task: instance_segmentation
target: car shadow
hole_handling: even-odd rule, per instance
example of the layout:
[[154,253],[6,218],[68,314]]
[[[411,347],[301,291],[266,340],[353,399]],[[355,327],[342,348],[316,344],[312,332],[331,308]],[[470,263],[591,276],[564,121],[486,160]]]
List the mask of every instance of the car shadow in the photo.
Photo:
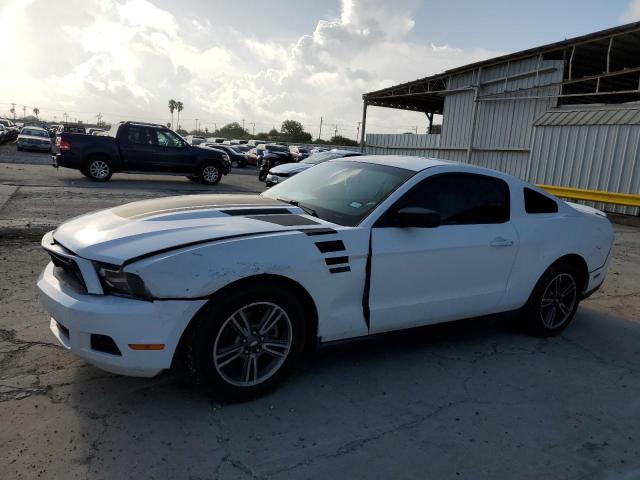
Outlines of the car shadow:
[[[225,404],[184,383],[174,372],[165,373],[153,379],[138,379],[101,374],[91,366],[81,369],[69,393],[78,426],[78,459],[90,473],[100,472],[102,478],[121,478],[132,464],[149,475],[166,476],[187,470],[195,479],[224,466],[246,468],[256,478],[302,466],[316,458],[348,458],[360,443],[375,442],[384,435],[392,435],[399,443],[388,443],[386,455],[402,455],[407,448],[413,453],[411,462],[424,461],[418,444],[404,442],[401,432],[405,428],[428,439],[424,447],[434,455],[449,455],[439,447],[456,449],[457,455],[468,455],[468,438],[492,438],[478,420],[499,422],[502,436],[515,439],[501,446],[511,454],[518,454],[515,443],[525,422],[521,405],[536,409],[543,404],[546,417],[536,428],[555,428],[555,437],[547,439],[542,432],[534,448],[550,448],[557,436],[573,436],[576,427],[562,420],[568,406],[567,399],[580,403],[581,415],[580,433],[601,428],[601,409],[610,404],[623,410],[608,420],[607,429],[612,432],[631,428],[629,415],[640,387],[640,374],[623,382],[611,382],[633,366],[635,347],[640,341],[640,326],[582,307],[575,324],[559,337],[542,339],[524,335],[515,314],[497,315],[408,330],[349,343],[326,345],[309,366],[270,394],[243,404]],[[611,338],[604,351],[598,352],[598,339],[605,335]],[[492,457],[485,449],[477,455]],[[586,462],[593,452],[584,452]]]

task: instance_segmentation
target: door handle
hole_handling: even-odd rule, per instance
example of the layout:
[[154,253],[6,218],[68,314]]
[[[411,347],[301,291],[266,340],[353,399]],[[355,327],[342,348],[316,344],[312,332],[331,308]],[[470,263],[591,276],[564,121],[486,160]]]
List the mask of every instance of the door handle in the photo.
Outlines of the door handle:
[[495,247],[508,247],[513,245],[514,241],[513,240],[509,240],[502,237],[496,237],[491,243],[490,241],[490,246]]

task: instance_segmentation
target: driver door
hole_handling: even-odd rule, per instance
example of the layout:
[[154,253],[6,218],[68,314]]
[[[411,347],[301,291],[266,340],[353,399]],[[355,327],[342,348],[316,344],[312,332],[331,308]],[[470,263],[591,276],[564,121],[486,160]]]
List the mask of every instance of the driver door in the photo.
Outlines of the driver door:
[[[510,221],[510,195],[508,185],[502,180],[488,176],[472,174],[448,173],[429,177],[417,185],[404,196],[384,215],[372,229],[372,244],[370,297],[370,333],[375,333],[482,315],[499,311],[511,272],[518,246],[517,232]],[[434,228],[393,227],[392,217],[397,210],[405,207],[426,208],[440,213],[441,225]]]

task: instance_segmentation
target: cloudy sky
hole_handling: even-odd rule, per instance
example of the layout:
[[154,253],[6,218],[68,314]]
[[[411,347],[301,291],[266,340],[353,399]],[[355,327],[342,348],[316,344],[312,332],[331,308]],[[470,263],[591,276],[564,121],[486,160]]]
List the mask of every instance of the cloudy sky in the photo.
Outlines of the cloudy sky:
[[[180,99],[185,105],[180,122],[186,129],[194,129],[196,117],[207,128],[245,119],[248,130],[265,131],[287,119],[299,120],[316,136],[321,115],[327,129],[354,138],[361,113],[361,93],[439,72],[452,67],[640,19],[640,0],[537,0],[533,9],[531,1],[507,0],[423,0],[270,0],[43,0],[0,0],[0,30],[3,40],[0,75],[0,115],[7,115],[13,101],[17,109],[39,107],[42,117],[62,119],[64,111],[71,117],[94,122],[99,111],[107,121],[131,119],[166,123],[169,119],[168,98]],[[424,115],[372,107],[368,119],[369,131],[396,133],[425,127]]]

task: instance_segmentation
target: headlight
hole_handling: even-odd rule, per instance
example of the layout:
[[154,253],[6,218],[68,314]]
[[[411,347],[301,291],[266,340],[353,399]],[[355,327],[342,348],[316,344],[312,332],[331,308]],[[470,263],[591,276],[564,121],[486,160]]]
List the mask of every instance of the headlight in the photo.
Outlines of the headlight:
[[146,299],[151,297],[142,279],[138,276],[134,274],[122,271],[119,267],[112,265],[96,264],[96,268],[104,291],[109,294],[120,295],[137,298]]

